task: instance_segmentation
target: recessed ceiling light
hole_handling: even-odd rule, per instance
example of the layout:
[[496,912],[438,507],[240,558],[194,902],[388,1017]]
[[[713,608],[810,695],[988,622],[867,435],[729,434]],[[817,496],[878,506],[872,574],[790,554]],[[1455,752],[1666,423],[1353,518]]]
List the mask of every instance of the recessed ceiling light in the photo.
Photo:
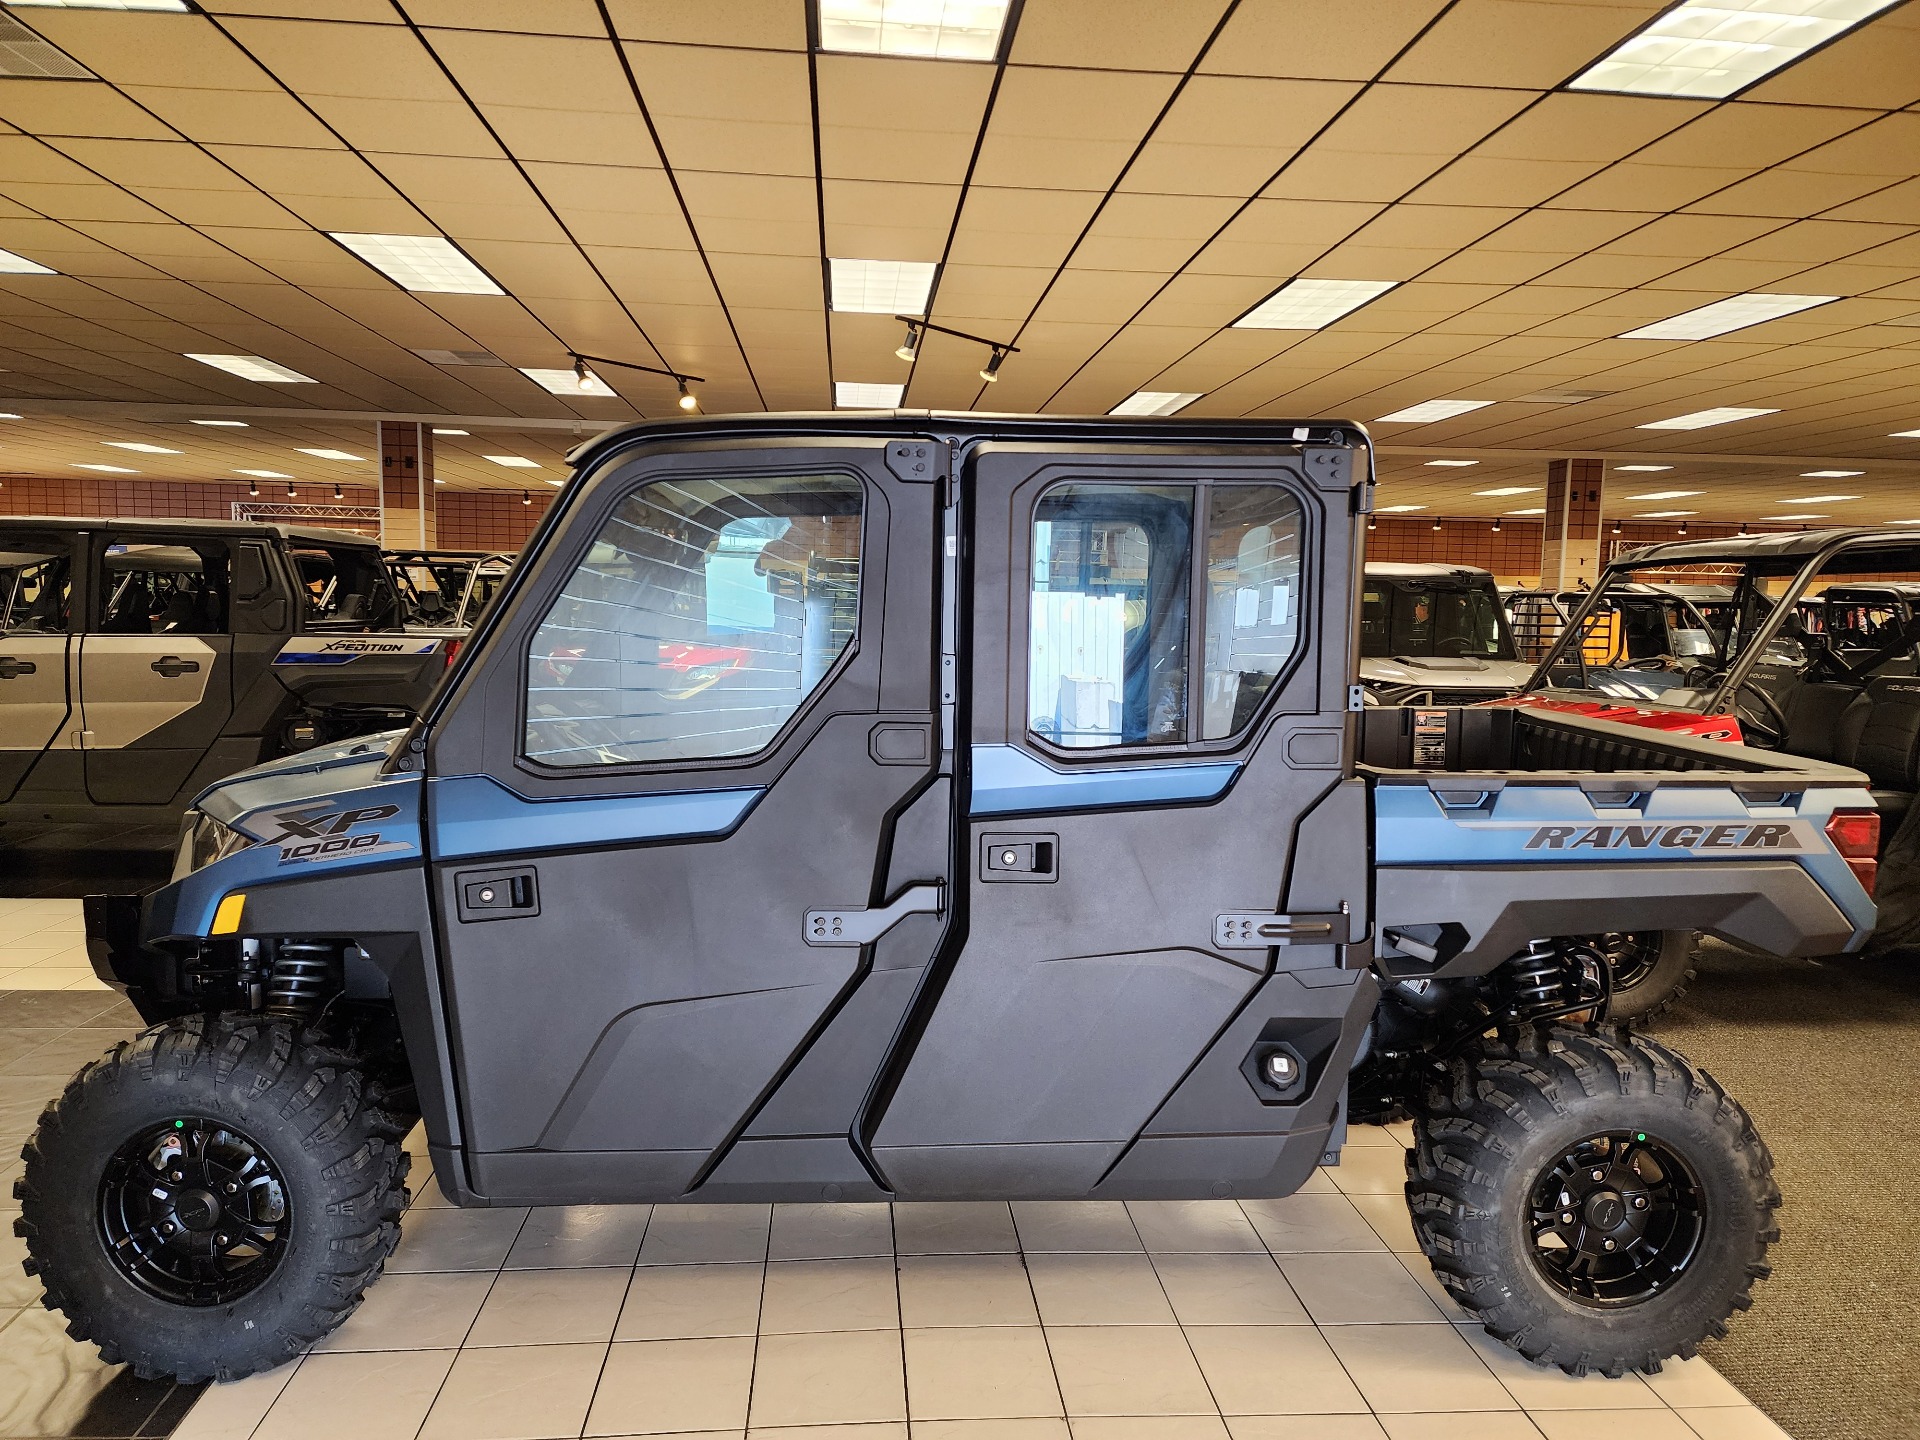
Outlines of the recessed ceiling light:
[[18,420],[23,418],[23,415],[13,412],[0,412],[0,420]]
[[511,468],[541,468],[539,463],[527,458],[513,455],[487,455],[483,457],[494,463]]
[[337,461],[362,462],[366,458],[338,449],[296,447],[297,452],[318,458]]
[[51,268],[6,250],[0,250],[0,273],[11,274],[39,274],[50,275],[58,273]]
[[1694,515],[1699,512],[1692,510],[1666,510],[1655,512],[1644,512],[1637,514],[1632,518],[1652,519],[1657,518],[1674,518]]
[[1107,412],[1113,416],[1170,416],[1200,398],[1202,392],[1164,392],[1143,390],[1136,392]]
[[238,469],[235,473],[254,477],[272,479],[293,479],[291,475],[264,469]]
[[101,442],[105,444],[114,447],[142,453],[176,455],[185,453],[179,450],[141,442]]
[[1829,517],[1822,513],[1799,513],[1797,514],[1783,514],[1759,517],[1764,521],[1802,521]]
[[1402,513],[1418,511],[1428,508],[1425,504],[1400,504],[1377,507],[1381,513]]
[[549,392],[560,395],[578,395],[596,398],[615,398],[615,393],[611,386],[583,363],[579,369],[520,368],[520,372]]
[[835,382],[835,406],[843,408],[878,409],[894,409],[900,406],[904,393],[905,384],[884,384],[857,382]]
[[190,7],[182,0],[4,0],[9,6],[26,7],[170,12],[177,13],[190,13]]
[[78,463],[73,467],[107,473],[131,475],[140,473],[136,470],[108,464]]
[[966,60],[994,60],[1011,0],[818,0],[820,50],[852,53]]
[[196,419],[189,422],[195,425],[210,427],[248,428],[248,422],[224,419]]
[[1444,420],[1488,406],[1495,402],[1468,400],[1434,400],[1414,405],[1377,418],[1376,423],[1427,423]]
[[1675,467],[1669,465],[1643,464],[1630,464],[1611,467],[1618,472],[1630,472],[1649,473],[1669,471]]
[[564,485],[564,480],[553,478],[547,478],[545,482],[552,486],[557,487]]
[[1448,468],[1463,468],[1477,465],[1481,462],[1475,460],[1433,460],[1424,463],[1429,467]]
[[467,436],[470,432],[464,429],[444,428],[437,427],[432,429],[432,433],[436,435],[459,436]]
[[1842,494],[1828,494],[1803,497],[1790,497],[1783,503],[1794,504],[1821,503],[1833,503],[1855,501],[1864,498],[1860,495]]
[[1511,510],[1505,513],[1512,516],[1526,516],[1545,515],[1545,507],[1532,507],[1523,509]]
[[245,355],[207,354],[188,353],[184,356],[241,378],[262,383],[318,383],[310,377],[261,357]]
[[1850,478],[1864,475],[1866,471],[1856,470],[1817,470],[1809,472],[1800,472],[1800,478]]
[[1687,0],[1661,13],[1568,84],[1571,89],[1718,99],[1729,97],[1895,4],[1898,0]]
[[1687,430],[1698,429],[1779,412],[1777,408],[1715,407],[1685,414],[1665,420],[1641,425],[1635,428],[1654,430]]
[[831,307],[836,313],[925,314],[937,268],[933,262],[829,258]]
[[1400,282],[1303,278],[1289,281],[1232,324],[1234,328],[1318,330],[1398,286]]
[[1899,432],[1895,432],[1888,438],[1920,438],[1920,429]]
[[1493,497],[1503,497],[1536,492],[1542,487],[1526,486],[1509,486],[1489,489],[1473,492],[1476,496]]
[[1693,497],[1705,492],[1691,490],[1662,490],[1664,491],[1648,492],[1627,496],[1628,501],[1658,501]]
[[337,242],[407,290],[415,292],[490,295],[504,295],[504,290],[450,241],[440,236],[389,235],[341,232],[328,232]]
[[1842,297],[1784,294],[1749,293],[1714,302],[1687,312],[1625,332],[1617,338],[1655,340],[1696,341],[1728,333],[1832,302]]

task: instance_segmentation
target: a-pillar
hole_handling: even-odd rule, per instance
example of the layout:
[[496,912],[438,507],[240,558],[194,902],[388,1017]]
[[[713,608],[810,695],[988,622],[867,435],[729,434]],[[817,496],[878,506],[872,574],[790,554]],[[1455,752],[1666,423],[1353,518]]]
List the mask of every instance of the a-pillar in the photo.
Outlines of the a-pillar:
[[1604,461],[1578,458],[1549,461],[1546,491],[1541,564],[1541,587],[1564,590],[1592,585],[1600,572],[1602,539],[1601,519],[1604,483]]
[[434,470],[431,427],[416,422],[380,422],[378,428],[382,478],[381,501],[381,543],[389,549],[431,549],[436,543]]

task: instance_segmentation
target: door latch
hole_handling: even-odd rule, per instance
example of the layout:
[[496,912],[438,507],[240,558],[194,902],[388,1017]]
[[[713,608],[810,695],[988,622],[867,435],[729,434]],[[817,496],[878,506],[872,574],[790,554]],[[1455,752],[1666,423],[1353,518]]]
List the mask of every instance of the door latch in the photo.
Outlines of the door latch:
[[201,667],[199,662],[172,655],[165,655],[151,664],[150,669],[166,678],[177,678],[183,674],[198,672]]
[[529,867],[511,870],[463,872],[454,877],[458,917],[461,922],[475,922],[536,916],[540,913],[536,872]]
[[37,674],[37,666],[34,661],[18,659],[12,656],[0,656],[0,679],[12,679],[24,674]]
[[982,882],[1023,883],[1052,883],[1059,878],[1059,837],[1054,833],[1016,832],[990,832],[980,836],[980,852],[977,876]]
[[910,886],[885,907],[808,910],[803,921],[803,940],[811,947],[858,947],[873,943],[909,915],[925,913],[940,915],[945,914],[944,881]]

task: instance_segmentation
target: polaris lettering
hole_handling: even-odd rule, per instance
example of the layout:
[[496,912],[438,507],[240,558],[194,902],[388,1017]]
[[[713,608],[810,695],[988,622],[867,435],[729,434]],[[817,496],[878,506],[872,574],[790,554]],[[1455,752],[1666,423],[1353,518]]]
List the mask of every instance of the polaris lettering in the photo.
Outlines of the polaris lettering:
[[1561,825],[1537,827],[1525,843],[1524,849],[1566,851],[1585,849],[1599,850],[1704,849],[1763,849],[1801,851],[1804,847],[1789,823],[1727,823],[1710,825],[1692,824]]

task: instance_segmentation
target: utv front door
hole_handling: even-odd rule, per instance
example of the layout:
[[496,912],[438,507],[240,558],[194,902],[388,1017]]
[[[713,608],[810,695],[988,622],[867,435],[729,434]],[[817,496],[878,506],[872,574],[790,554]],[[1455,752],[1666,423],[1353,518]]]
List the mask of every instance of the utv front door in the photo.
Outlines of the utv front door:
[[949,781],[940,775],[934,692],[938,496],[930,467],[895,475],[884,442],[791,440],[750,448],[714,443],[657,444],[611,461],[582,482],[557,530],[526,560],[474,666],[459,678],[429,749],[428,834],[469,1180],[485,1196],[553,1200],[756,1195],[777,1177],[810,1176],[822,1195],[879,1193],[849,1138],[862,1102],[940,937],[950,865]]
[[[1363,924],[1367,871],[1357,782],[1341,783],[1353,573],[1344,462],[1320,488],[1297,455],[1059,452],[987,444],[969,467],[972,521],[971,797],[966,816],[967,935],[871,1135],[875,1160],[902,1197],[1284,1193],[1319,1159],[1345,1066],[1336,1064],[1357,976],[1337,967],[1349,927]],[[1258,1046],[1285,1040],[1314,1073],[1318,1111],[1268,1101],[1242,1070]],[[1308,942],[1275,949],[1276,924]]]
[[173,801],[225,728],[232,714],[230,552],[226,542],[204,536],[115,535],[110,532],[92,537],[93,612],[87,633],[81,638],[79,669],[87,798],[98,804],[158,805]]
[[67,726],[70,717],[69,628],[74,570],[72,546],[66,537],[38,531],[0,532],[0,801],[9,800]]

